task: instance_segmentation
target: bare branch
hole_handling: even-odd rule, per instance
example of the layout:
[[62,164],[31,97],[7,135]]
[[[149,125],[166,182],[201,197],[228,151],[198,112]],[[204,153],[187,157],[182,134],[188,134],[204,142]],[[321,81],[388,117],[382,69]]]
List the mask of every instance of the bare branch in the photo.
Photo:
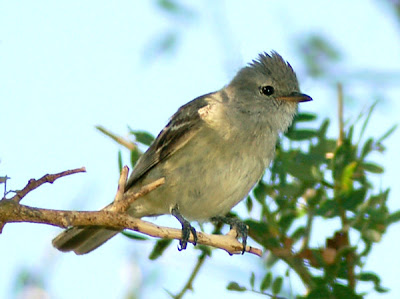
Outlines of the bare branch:
[[147,194],[161,185],[165,183],[165,178],[160,178],[155,181],[144,186],[136,193],[129,196],[124,196],[123,200],[119,200],[118,202],[114,202],[112,205],[111,210],[117,212],[125,212],[134,201],[139,198],[142,197]]
[[112,139],[118,143],[122,145],[131,151],[137,148],[136,144],[135,144],[132,142],[123,138],[123,137],[117,135],[109,131],[103,127],[98,125],[96,128],[97,129],[104,134]]
[[22,199],[24,197],[31,191],[37,188],[43,184],[46,183],[52,183],[59,178],[62,177],[73,174],[82,172],[86,172],[85,166],[80,168],[65,171],[55,174],[47,174],[38,180],[33,179],[29,180],[28,184],[21,190],[16,192],[16,193],[17,194],[10,199],[16,202],[19,203]]
[[208,255],[204,252],[202,252],[198,258],[198,260],[188,280],[185,285],[182,289],[177,295],[173,296],[174,299],[179,299],[183,298],[184,294],[189,290],[193,290],[193,282],[195,278],[199,272],[200,269],[204,263],[207,256]]
[[[177,229],[159,226],[143,220],[134,218],[126,214],[118,213],[104,210],[92,212],[84,211],[74,211],[52,210],[36,208],[18,204],[11,200],[2,200],[0,203],[0,216],[1,222],[7,223],[14,222],[26,222],[47,224],[65,228],[72,226],[100,226],[118,229],[128,229],[146,234],[153,237],[171,239],[181,239],[182,235],[181,229]],[[242,244],[236,238],[236,232],[231,230],[227,235],[211,235],[200,232],[197,233],[197,243],[211,246],[222,249],[231,254],[241,254],[242,250]],[[245,251],[260,256],[262,255],[262,250],[248,246]],[[193,236],[191,235],[188,241],[193,242]]]
[[343,88],[342,84],[338,83],[337,85],[338,95],[338,111],[339,131],[339,137],[337,141],[337,145],[339,146],[343,143],[344,135],[344,125],[343,106]]
[[125,165],[122,169],[118,183],[117,193],[116,193],[113,204],[119,203],[124,197],[126,181],[127,181],[129,169],[128,166]]
[[[128,168],[124,168],[120,177],[118,190],[116,196],[117,201],[107,208],[100,211],[69,211],[44,209],[31,207],[19,204],[21,198],[45,182],[52,182],[59,177],[72,173],[69,171],[54,175],[47,175],[37,181],[32,179],[19,195],[18,200],[13,198],[9,199],[4,199],[0,201],[0,234],[2,228],[1,224],[19,222],[26,222],[46,224],[65,228],[73,226],[99,226],[120,229],[128,229],[142,233],[153,237],[171,239],[181,239],[182,235],[181,229],[177,229],[159,226],[143,220],[134,218],[123,212],[127,210],[132,202],[138,198],[147,194],[164,183],[165,179],[161,178],[143,187],[136,193],[129,196],[125,195],[123,200],[120,199],[121,193],[121,189],[123,191],[127,176]],[[197,232],[197,243],[222,249],[226,251],[230,254],[242,254],[242,244],[237,239],[237,232],[232,230],[226,235],[213,235]],[[262,253],[261,249],[246,246],[246,251],[261,257]],[[191,235],[188,241],[193,242],[193,235]],[[73,171],[77,172],[84,171],[84,168]]]

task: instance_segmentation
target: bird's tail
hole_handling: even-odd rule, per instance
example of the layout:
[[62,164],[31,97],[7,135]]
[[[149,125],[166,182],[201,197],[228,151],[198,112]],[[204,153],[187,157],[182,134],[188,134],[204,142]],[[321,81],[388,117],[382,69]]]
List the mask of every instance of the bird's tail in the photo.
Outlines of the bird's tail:
[[121,231],[119,230],[115,230],[99,227],[73,227],[66,230],[53,239],[52,243],[54,247],[63,252],[73,251],[78,255],[80,255],[88,253],[100,246]]

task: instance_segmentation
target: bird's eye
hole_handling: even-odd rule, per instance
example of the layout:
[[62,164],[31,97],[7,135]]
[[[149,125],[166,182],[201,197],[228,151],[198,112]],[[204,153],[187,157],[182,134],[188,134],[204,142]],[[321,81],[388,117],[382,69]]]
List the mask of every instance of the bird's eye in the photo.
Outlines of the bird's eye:
[[261,86],[260,88],[260,92],[265,95],[269,96],[273,94],[274,92],[274,88],[271,86]]

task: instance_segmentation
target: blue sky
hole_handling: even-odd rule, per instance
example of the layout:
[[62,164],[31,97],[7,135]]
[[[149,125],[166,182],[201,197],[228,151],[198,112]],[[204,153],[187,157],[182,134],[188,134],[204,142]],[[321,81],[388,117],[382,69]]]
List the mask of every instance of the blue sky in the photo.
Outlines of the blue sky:
[[[162,12],[150,1],[0,1],[0,91],[1,115],[0,175],[12,177],[7,186],[10,190],[22,188],[30,178],[38,178],[46,174],[83,166],[87,167],[87,173],[63,178],[51,185],[44,185],[24,199],[23,204],[41,207],[63,209],[98,209],[112,201],[118,179],[117,152],[120,147],[95,130],[94,126],[100,124],[115,132],[125,134],[128,125],[135,129],[145,129],[156,135],[178,107],[199,95],[216,90],[225,85],[239,68],[256,57],[259,52],[275,50],[291,63],[297,72],[303,90],[315,99],[305,109],[319,113],[321,118],[336,116],[335,88],[333,82],[320,82],[305,76],[304,66],[296,51],[296,42],[310,32],[321,32],[344,52],[344,58],[335,68],[335,81],[346,80],[345,93],[351,98],[344,116],[353,119],[377,97],[384,96],[367,133],[377,137],[399,120],[400,26],[388,8],[375,1],[266,1],[209,1],[185,2],[195,12],[191,18],[174,19]],[[120,236],[89,255],[81,257],[70,254],[61,254],[52,248],[51,239],[61,230],[48,226],[29,224],[8,224],[0,237],[0,298],[10,297],[16,273],[25,267],[46,276],[45,288],[52,298],[121,298],[132,284],[151,281],[142,293],[164,298],[168,297],[164,290],[179,292],[195,263],[198,251],[191,249],[179,253],[173,245],[160,260],[149,262],[147,258],[153,243],[132,242]],[[208,261],[194,285],[195,291],[186,298],[201,298],[223,291],[230,280],[246,283],[252,268],[257,269],[258,258],[248,256],[229,256],[222,252],[214,252],[212,260]],[[400,261],[397,254],[399,228],[396,224],[371,253],[366,269],[382,274],[383,285],[392,289],[391,297],[400,299]],[[397,131],[387,142],[388,152],[375,158],[386,167],[385,175],[376,178],[377,186],[391,187],[389,207],[393,210],[400,209],[400,192],[397,180],[399,135]],[[153,52],[152,43],[163,34],[175,30],[179,33],[178,45],[173,53],[163,55]],[[359,75],[373,71],[389,74],[382,82],[362,81]],[[167,217],[159,217],[158,223],[178,224]],[[240,296],[230,292],[231,299]]]

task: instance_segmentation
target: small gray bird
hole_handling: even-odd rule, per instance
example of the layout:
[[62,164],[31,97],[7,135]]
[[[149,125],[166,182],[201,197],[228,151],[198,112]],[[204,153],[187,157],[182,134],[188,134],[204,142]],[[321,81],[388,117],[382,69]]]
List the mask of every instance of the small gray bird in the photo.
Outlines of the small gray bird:
[[[128,210],[129,215],[135,217],[154,216],[168,214],[174,215],[182,225],[182,238],[179,249],[185,249],[191,232],[196,240],[196,232],[187,220],[206,221],[212,219],[221,220],[237,228],[246,248],[247,227],[239,221],[223,217],[239,202],[245,197],[261,177],[273,158],[278,135],[289,127],[297,110],[297,103],[313,100],[307,95],[300,93],[296,75],[291,66],[276,52],[260,54],[258,58],[238,72],[231,82],[221,90],[201,96],[182,106],[173,116],[148,149],[139,160],[127,183],[125,195],[135,193],[143,186],[162,177],[166,179],[163,185],[133,203]],[[120,231],[99,227],[73,227],[64,231],[53,240],[53,245],[61,251],[73,251],[77,254],[85,254],[95,249]]]

